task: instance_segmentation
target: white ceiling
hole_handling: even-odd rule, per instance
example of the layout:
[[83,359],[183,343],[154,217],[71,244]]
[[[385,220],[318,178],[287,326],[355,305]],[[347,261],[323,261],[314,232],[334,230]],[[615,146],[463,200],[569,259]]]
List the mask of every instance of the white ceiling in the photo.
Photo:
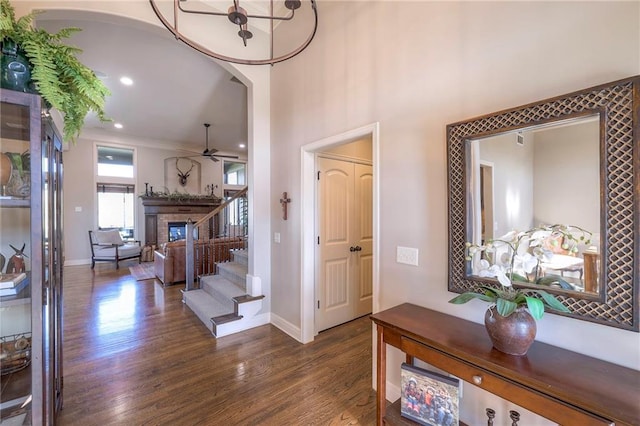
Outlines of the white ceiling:
[[[148,28],[120,19],[116,21],[103,15],[58,11],[52,11],[38,15],[37,26],[53,32],[65,27],[78,27],[83,30],[75,34],[67,43],[81,48],[80,61],[100,75],[112,94],[106,100],[106,112],[108,117],[124,125],[121,130],[114,128],[113,123],[102,123],[91,113],[87,118],[83,135],[101,137],[111,140],[129,141],[133,138],[143,144],[186,148],[200,153],[205,147],[205,123],[209,123],[209,147],[224,152],[242,153],[247,150],[237,146],[247,142],[247,89],[227,71],[210,59],[176,40],[168,31],[155,28]],[[134,85],[127,87],[118,81],[123,75],[133,79]],[[68,19],[71,13],[75,13],[74,19]]]

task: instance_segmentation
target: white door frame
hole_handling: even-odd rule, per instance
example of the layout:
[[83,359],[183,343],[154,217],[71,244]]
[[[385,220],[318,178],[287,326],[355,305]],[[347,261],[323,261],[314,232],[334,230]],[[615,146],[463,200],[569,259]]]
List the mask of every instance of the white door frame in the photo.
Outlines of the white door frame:
[[302,184],[301,191],[302,214],[301,227],[301,320],[301,343],[307,343],[314,340],[315,332],[315,263],[316,245],[315,224],[316,202],[315,153],[333,147],[371,136],[373,161],[373,304],[372,308],[374,313],[379,310],[379,263],[378,259],[379,249],[379,193],[380,189],[379,180],[379,123],[378,122],[320,140],[301,147],[301,180]]

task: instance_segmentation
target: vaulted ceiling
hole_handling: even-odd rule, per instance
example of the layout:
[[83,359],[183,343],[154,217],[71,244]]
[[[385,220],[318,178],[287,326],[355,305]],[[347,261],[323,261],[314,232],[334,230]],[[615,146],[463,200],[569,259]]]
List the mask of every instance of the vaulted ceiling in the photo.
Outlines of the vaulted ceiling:
[[[37,26],[53,32],[65,27],[77,27],[83,30],[74,34],[68,43],[83,49],[78,59],[98,74],[112,93],[106,100],[106,113],[114,122],[101,123],[93,113],[88,116],[83,132],[84,136],[127,142],[134,140],[142,144],[184,148],[199,152],[204,149],[205,139],[204,123],[210,123],[209,146],[223,152],[243,153],[246,149],[238,146],[247,142],[247,88],[214,61],[179,42],[164,30],[141,25],[121,18],[116,19],[104,15],[63,11],[48,11],[38,16]],[[119,81],[124,76],[131,78],[134,83],[128,87]],[[121,129],[114,128],[114,123],[122,123]]]

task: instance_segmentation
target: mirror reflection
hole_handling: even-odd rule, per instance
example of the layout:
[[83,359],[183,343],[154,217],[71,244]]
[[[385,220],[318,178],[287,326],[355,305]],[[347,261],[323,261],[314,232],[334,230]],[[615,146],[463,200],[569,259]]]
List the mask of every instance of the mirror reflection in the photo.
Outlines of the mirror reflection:
[[516,284],[548,286],[563,290],[598,294],[601,290],[599,280],[601,246],[600,241],[600,123],[598,113],[591,116],[567,120],[466,141],[467,177],[468,265],[467,274],[473,277],[500,277],[503,272]]

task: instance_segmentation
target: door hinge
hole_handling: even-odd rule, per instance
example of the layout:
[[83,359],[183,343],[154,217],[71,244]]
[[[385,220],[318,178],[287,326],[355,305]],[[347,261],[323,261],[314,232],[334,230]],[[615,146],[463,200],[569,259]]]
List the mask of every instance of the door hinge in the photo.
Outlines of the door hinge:
[[320,173],[322,172],[318,171],[317,174],[317,180],[320,180]]
[[317,243],[319,246],[320,242],[320,238],[318,235],[317,239]]
[[318,299],[317,304],[317,308],[320,309],[320,302]]

